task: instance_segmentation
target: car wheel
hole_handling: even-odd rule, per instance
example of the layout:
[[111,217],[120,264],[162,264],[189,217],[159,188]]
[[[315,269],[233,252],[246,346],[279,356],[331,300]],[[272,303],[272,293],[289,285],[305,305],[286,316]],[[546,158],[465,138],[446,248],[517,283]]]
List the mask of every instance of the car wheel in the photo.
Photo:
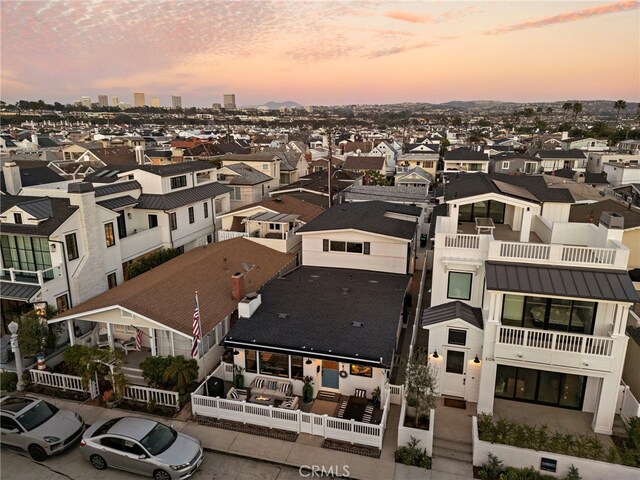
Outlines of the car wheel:
[[99,470],[103,470],[108,467],[106,462],[101,456],[97,455],[91,455],[90,460],[90,461],[94,468],[98,469]]
[[155,471],[154,472],[154,480],[171,480],[171,477],[166,471],[162,470],[157,470]]
[[28,451],[33,460],[40,462],[44,461],[47,457],[47,453],[46,452],[42,447],[38,445],[33,444],[28,447]]

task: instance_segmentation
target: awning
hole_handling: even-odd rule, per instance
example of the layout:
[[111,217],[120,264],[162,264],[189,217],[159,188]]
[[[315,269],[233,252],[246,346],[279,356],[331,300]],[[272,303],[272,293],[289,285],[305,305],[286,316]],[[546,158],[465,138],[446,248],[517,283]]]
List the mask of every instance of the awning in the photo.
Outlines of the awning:
[[4,281],[0,281],[0,298],[10,300],[26,301],[27,302],[36,294],[40,291],[41,287],[38,285],[33,285],[13,283]]
[[640,299],[626,270],[608,270],[567,267],[542,266],[526,264],[505,263],[488,261],[486,265],[486,290],[525,293],[539,295],[545,295],[638,303]]

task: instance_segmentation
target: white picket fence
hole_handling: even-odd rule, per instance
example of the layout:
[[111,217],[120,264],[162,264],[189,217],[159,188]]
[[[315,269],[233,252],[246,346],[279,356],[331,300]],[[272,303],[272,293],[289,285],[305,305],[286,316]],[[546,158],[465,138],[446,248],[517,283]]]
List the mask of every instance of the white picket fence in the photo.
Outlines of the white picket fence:
[[629,386],[628,386],[623,382],[621,382],[618,400],[618,411],[622,419],[626,422],[628,422],[630,418],[640,416],[640,404],[631,391]]
[[193,414],[201,416],[262,426],[300,433],[304,433],[347,442],[376,447],[381,449],[390,406],[391,395],[387,389],[383,412],[380,424],[373,424],[348,420],[296,410],[283,409],[272,406],[266,406],[240,401],[202,395],[204,388],[202,384],[191,396]]
[[46,371],[31,369],[33,370],[29,370],[31,382],[35,384],[57,388],[64,390],[76,391],[89,393],[91,398],[96,398],[99,394],[98,383],[91,379],[88,384],[88,388],[84,388],[82,384],[82,378],[78,376],[48,372]]
[[154,402],[159,405],[171,407],[178,409],[180,408],[178,392],[164,390],[134,385],[126,386],[123,398],[139,402],[146,403]]

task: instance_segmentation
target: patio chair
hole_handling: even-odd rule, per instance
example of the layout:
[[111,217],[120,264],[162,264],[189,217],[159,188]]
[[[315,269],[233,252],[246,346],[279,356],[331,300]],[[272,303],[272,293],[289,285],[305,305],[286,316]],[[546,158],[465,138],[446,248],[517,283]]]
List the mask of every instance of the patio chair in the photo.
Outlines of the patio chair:
[[120,340],[116,342],[115,341],[115,346],[121,347],[124,351],[126,356],[127,355],[128,355],[129,350],[135,350],[136,344],[136,342],[135,337],[131,337],[130,339],[125,341]]
[[354,396],[362,398],[366,398],[366,391],[365,389],[361,389],[357,388],[356,387]]
[[103,327],[99,329],[96,344],[97,347],[109,347],[110,345],[108,337],[108,332],[107,328]]
[[338,418],[343,418],[347,405],[348,401],[343,401],[338,412]]
[[366,409],[365,407],[365,412],[363,416],[362,421],[366,423],[370,423],[373,415],[373,411],[374,407],[373,405],[367,405]]

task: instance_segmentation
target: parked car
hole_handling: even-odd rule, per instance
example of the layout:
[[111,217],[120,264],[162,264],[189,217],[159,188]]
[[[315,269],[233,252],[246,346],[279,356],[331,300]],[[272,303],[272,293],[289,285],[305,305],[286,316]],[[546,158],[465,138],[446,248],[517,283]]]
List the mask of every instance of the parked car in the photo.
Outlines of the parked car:
[[95,424],[86,430],[80,445],[81,454],[97,469],[101,470],[110,467],[153,477],[157,480],[166,480],[185,479],[192,475],[203,461],[203,448],[199,440],[175,431],[172,427],[145,418],[135,417],[120,417]]
[[39,462],[43,461],[50,455],[64,451],[80,439],[85,428],[84,420],[76,413],[59,409],[55,406],[41,399],[22,395],[10,395],[0,399],[0,428],[2,444],[21,448],[28,451],[32,458]]

